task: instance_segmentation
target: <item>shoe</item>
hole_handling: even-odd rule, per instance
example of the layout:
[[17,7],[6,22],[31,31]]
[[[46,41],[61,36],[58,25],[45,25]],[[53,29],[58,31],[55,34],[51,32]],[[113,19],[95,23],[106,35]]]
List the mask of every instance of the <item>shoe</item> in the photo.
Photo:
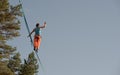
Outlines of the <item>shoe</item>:
[[38,54],[38,50],[34,50],[37,52]]
[[36,50],[34,46],[34,52]]

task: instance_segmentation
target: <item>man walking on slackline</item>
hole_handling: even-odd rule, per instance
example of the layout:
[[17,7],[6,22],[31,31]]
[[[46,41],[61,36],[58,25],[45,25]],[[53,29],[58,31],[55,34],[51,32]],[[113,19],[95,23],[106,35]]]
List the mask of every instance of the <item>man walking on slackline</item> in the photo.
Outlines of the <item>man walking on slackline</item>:
[[39,22],[38,24],[37,22],[36,26],[28,36],[28,37],[31,36],[32,33],[35,32],[34,39],[34,50],[37,51],[38,51],[41,41],[41,37],[42,39],[41,34],[41,28],[45,28],[46,24],[46,22],[44,22],[43,26],[40,26]]

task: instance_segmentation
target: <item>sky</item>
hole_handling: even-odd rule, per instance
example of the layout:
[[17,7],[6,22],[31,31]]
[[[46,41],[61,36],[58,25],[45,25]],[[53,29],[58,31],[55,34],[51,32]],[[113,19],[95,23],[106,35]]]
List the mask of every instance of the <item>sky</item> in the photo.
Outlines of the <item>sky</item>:
[[[118,0],[22,0],[25,14],[31,31],[34,28],[36,23],[40,23],[42,25],[46,20],[47,24],[46,28],[42,30],[42,41],[38,54],[40,57],[45,70],[45,75],[120,75],[120,22],[120,1]],[[11,45],[16,46],[19,53],[20,51],[21,55],[22,60],[23,59],[27,58],[27,55],[33,51],[33,47],[31,45],[29,38],[27,38],[28,33],[23,18],[20,18],[21,22],[21,28],[20,32],[21,36],[11,41]],[[20,1],[14,0],[10,0],[11,4],[18,4],[19,2]],[[38,75],[44,75],[43,71],[42,70],[40,66]]]

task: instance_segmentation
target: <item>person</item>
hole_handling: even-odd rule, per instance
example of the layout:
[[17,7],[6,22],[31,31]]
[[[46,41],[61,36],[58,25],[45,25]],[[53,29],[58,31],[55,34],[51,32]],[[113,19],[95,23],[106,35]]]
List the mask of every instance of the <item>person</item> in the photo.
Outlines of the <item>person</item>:
[[32,31],[31,33],[30,31],[30,35],[29,33],[28,37],[31,36],[32,33],[35,32],[34,39],[34,43],[33,41],[34,46],[34,50],[37,51],[38,51],[39,47],[41,43],[41,37],[42,39],[41,34],[41,28],[45,28],[46,26],[46,22],[44,22],[43,26],[40,26],[39,22],[38,24],[37,22],[36,26]]

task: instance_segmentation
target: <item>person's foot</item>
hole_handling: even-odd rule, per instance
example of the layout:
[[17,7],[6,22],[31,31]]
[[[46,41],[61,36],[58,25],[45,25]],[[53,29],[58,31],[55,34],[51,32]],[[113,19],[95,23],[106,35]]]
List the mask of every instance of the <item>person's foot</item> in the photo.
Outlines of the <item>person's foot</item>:
[[36,52],[38,52],[38,48],[36,48]]
[[38,48],[35,48],[34,46],[34,51],[38,52]]
[[35,46],[34,49],[35,51]]
[[37,52],[38,52],[38,50],[34,50]]

